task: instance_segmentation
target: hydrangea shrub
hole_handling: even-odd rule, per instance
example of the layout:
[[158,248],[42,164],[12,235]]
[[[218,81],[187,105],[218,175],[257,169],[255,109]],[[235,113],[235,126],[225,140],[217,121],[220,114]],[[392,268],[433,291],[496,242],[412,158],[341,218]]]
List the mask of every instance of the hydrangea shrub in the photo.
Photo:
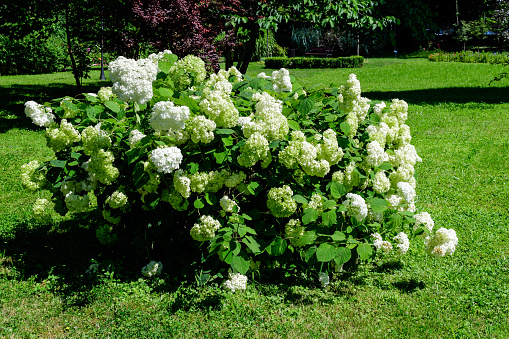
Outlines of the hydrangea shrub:
[[[402,255],[408,251],[414,238],[424,242],[428,254],[438,257],[452,254],[458,241],[454,230],[440,229],[433,234],[434,221],[427,212],[416,212],[414,166],[421,160],[411,142],[410,128],[405,124],[408,114],[407,102],[396,99],[389,103],[371,101],[361,95],[360,83],[353,73],[340,87],[312,89],[307,92],[293,83],[286,68],[253,78],[242,75],[234,68],[207,75],[203,61],[191,55],[181,59],[167,51],[139,60],[120,58],[111,63],[110,76],[114,86],[73,98],[65,98],[41,105],[31,101],[26,103],[25,113],[35,124],[46,128],[47,145],[55,151],[55,159],[40,164],[34,160],[22,167],[22,181],[28,190],[45,189],[52,191],[52,201],[37,199],[33,214],[43,222],[48,222],[48,210],[54,209],[61,214],[94,210],[102,220],[94,225],[99,242],[117,251],[121,242],[137,249],[143,260],[160,259],[166,267],[199,267],[205,263],[216,262],[216,269],[231,269],[229,289],[244,289],[246,272],[267,269],[305,267],[320,274],[322,285],[328,284],[328,274],[350,262],[370,259],[378,253],[395,252]],[[162,262],[154,261],[143,269],[144,275],[160,273]]]

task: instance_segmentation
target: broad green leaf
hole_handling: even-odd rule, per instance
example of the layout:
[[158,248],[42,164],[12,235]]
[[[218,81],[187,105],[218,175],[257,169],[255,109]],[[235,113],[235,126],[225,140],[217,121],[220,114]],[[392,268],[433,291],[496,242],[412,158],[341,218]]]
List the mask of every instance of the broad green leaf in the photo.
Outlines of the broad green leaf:
[[383,212],[388,209],[388,204],[386,200],[384,199],[379,198],[375,198],[370,201],[370,206],[373,211],[377,213],[379,213]]
[[199,169],[199,164],[193,162],[189,164],[190,170],[189,168],[189,173],[192,174],[196,173]]
[[140,149],[138,148],[134,148],[127,151],[126,154],[128,161],[128,163],[129,165],[138,160],[139,158]]
[[336,256],[334,259],[335,263],[339,266],[341,266],[346,263],[351,259],[351,251],[349,248],[345,247],[338,247],[336,251]]
[[261,189],[260,186],[260,184],[256,182],[251,182],[248,186],[248,191],[252,194],[256,196]]
[[230,136],[228,137],[223,137],[221,138],[223,142],[224,145],[227,146],[233,146],[234,143],[232,137]]
[[66,161],[64,160],[58,160],[54,159],[56,160],[51,160],[50,163],[52,166],[61,168],[65,167],[66,163]]
[[91,121],[95,122],[97,118],[97,113],[93,106],[87,106],[86,111],[87,116]]
[[320,262],[328,262],[332,260],[336,257],[336,247],[330,244],[326,243],[322,243],[318,248],[316,251],[317,260]]
[[278,256],[282,255],[285,251],[287,247],[287,241],[280,237],[276,237],[268,247],[267,252],[273,256]]
[[245,275],[247,272],[249,268],[249,260],[246,260],[243,256],[237,255],[239,256],[234,256],[232,262],[232,268],[237,271],[241,274]]
[[323,208],[325,209],[329,209],[335,207],[337,205],[336,201],[332,200],[328,200],[323,203]]
[[308,208],[306,209],[305,209],[302,217],[302,221],[304,225],[306,225],[317,220],[319,216],[319,212],[316,209],[312,208]]
[[306,98],[300,102],[298,109],[297,109],[300,114],[306,115],[315,107],[316,101],[312,98]]
[[371,245],[362,243],[358,245],[357,246],[357,252],[361,260],[367,260],[372,256],[373,252]]
[[217,134],[222,134],[229,135],[234,133],[235,131],[231,129],[223,128],[221,129],[216,129],[215,132]]
[[378,166],[379,169],[387,171],[393,169],[393,167],[391,163],[389,162],[383,162],[382,164]]
[[291,198],[294,200],[299,203],[304,204],[308,204],[308,200],[304,197],[300,195],[295,195]]
[[202,198],[199,198],[194,201],[194,207],[198,209],[200,209],[206,206],[204,204],[201,199]]
[[343,232],[337,231],[335,231],[334,234],[331,235],[332,240],[337,241],[337,242],[346,240],[346,236]]
[[317,250],[317,247],[315,246],[311,246],[313,247],[308,248],[304,254],[304,259],[306,263],[310,264],[314,261],[313,258],[317,258],[314,256]]
[[316,232],[314,231],[307,231],[300,237],[299,242],[300,244],[305,245],[311,244],[315,241],[316,237]]
[[292,120],[288,120],[288,124],[290,129],[295,130],[299,130],[301,129],[299,123],[296,121]]
[[336,212],[333,208],[332,210],[326,211],[322,213],[322,223],[326,226],[330,226],[334,225],[337,221],[337,217]]
[[249,236],[247,236],[243,238],[242,241],[252,252],[256,254],[261,252],[260,246],[253,237]]
[[161,71],[167,74],[168,74],[173,64],[173,62],[161,61],[159,61],[158,66]]
[[207,192],[206,194],[205,192],[205,198],[206,202],[210,205],[213,205],[217,203],[218,201],[218,200],[215,194],[211,192]]
[[350,131],[350,126],[347,122],[343,122],[340,124],[340,128],[342,132],[346,135],[348,135]]
[[116,102],[112,101],[107,101],[103,103],[105,104],[104,105],[110,109],[112,111],[116,113],[119,113],[120,109],[119,105]]
[[133,171],[133,182],[135,186],[136,189],[138,189],[145,185],[150,179],[150,178],[149,174],[145,171],[144,166],[142,162],[137,162]]
[[332,181],[330,187],[330,192],[332,196],[336,199],[340,199],[342,196],[346,194],[346,189],[344,185],[338,182]]
[[158,90],[160,95],[164,97],[168,97],[168,98],[173,96],[173,91],[171,89],[163,87],[160,87]]
[[228,156],[228,152],[226,151],[219,153],[214,152],[213,154],[216,160],[217,164],[221,164],[226,160]]

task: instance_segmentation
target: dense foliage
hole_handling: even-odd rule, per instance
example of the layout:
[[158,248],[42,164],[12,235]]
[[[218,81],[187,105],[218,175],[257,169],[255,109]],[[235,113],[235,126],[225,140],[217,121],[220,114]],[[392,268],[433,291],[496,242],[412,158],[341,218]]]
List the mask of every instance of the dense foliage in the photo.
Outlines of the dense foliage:
[[465,51],[460,52],[451,53],[439,52],[428,55],[428,61],[444,62],[454,62],[477,63],[490,63],[494,64],[503,63],[507,63],[509,60],[509,53],[503,52],[487,52]]
[[265,58],[265,67],[274,69],[281,68],[353,68],[362,67],[365,58],[361,56],[352,56],[350,57],[326,58],[315,58],[299,57],[293,58],[281,57]]
[[123,258],[140,264],[152,260],[141,272],[148,277],[160,274],[163,264],[174,274],[197,274],[202,281],[208,279],[203,267],[219,272],[230,267],[232,271],[226,287],[233,290],[245,288],[247,272],[293,272],[300,269],[316,273],[324,286],[331,272],[361,260],[369,260],[377,253],[388,253],[394,247],[401,256],[409,250],[410,239],[423,237],[428,254],[439,257],[453,253],[458,240],[454,231],[442,228],[433,233],[434,222],[427,212],[416,212],[414,166],[420,160],[411,143],[410,129],[405,123],[408,105],[397,98],[388,105],[362,97],[359,82],[352,73],[345,85],[328,89],[316,89],[307,92],[293,84],[287,70],[283,68],[269,76],[262,73],[253,79],[242,75],[234,68],[207,75],[203,60],[190,56],[180,59],[170,53],[160,53],[137,61],[121,57],[110,64],[110,77],[114,84],[112,88],[103,88],[96,94],[85,94],[80,98],[65,98],[43,105],[28,101],[24,112],[38,125],[46,128],[47,145],[55,151],[55,159],[41,164],[33,161],[23,166],[22,182],[29,189],[46,189],[52,192],[52,200],[38,199],[33,212],[40,221],[47,222],[51,208],[62,214],[96,210],[104,219],[95,226],[98,240]]

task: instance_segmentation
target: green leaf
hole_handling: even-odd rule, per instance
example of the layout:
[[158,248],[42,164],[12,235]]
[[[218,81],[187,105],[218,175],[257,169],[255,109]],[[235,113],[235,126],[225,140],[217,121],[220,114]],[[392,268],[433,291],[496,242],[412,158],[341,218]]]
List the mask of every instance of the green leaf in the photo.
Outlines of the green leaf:
[[273,256],[278,256],[282,255],[285,251],[287,247],[287,243],[284,239],[280,237],[276,237],[272,242],[267,248],[267,252]]
[[200,209],[204,207],[205,207],[205,206],[201,199],[199,198],[197,198],[194,202],[194,207],[198,209]]
[[206,202],[210,205],[213,205],[217,203],[218,201],[218,200],[215,194],[211,192],[207,192],[206,194],[205,192],[205,198]]
[[291,198],[294,200],[299,203],[304,204],[308,204],[308,200],[304,197],[300,195],[295,195]]
[[323,203],[323,208],[325,209],[329,209],[335,207],[337,204],[335,200],[328,200]]
[[388,204],[386,200],[385,199],[377,198],[373,198],[370,202],[370,206],[373,211],[377,213],[379,213],[383,212],[388,209]]
[[149,173],[145,172],[145,171],[143,163],[139,162],[135,165],[135,167],[133,171],[133,182],[135,186],[136,189],[138,189],[145,185],[150,179]]
[[93,106],[87,106],[86,111],[87,116],[90,120],[95,122],[97,118],[97,114],[98,114],[96,110],[95,110]]
[[378,166],[379,169],[387,171],[393,169],[393,167],[391,163],[389,162],[383,162],[382,164]]
[[332,240],[333,240],[337,242],[346,240],[346,236],[343,232],[337,231],[335,231],[334,234],[331,235]]
[[306,209],[305,209],[302,217],[302,221],[304,225],[306,225],[317,220],[319,216],[319,212],[316,209],[312,208],[308,208]]
[[340,124],[340,128],[342,132],[347,136],[350,131],[350,126],[347,122],[343,122]]
[[245,275],[249,269],[249,260],[247,260],[242,256],[234,256],[232,262],[232,268],[237,271],[241,274]]
[[320,262],[328,262],[332,260],[336,257],[336,247],[330,244],[326,243],[322,243],[318,248],[316,251],[317,260]]
[[229,135],[235,133],[235,131],[231,129],[228,129],[225,128],[221,129],[216,129],[215,132],[217,134],[222,134]]
[[338,247],[336,251],[336,256],[334,259],[335,263],[339,266],[341,266],[346,263],[351,259],[351,251],[349,248],[345,247]]
[[403,221],[403,216],[399,213],[395,214],[394,213],[391,217],[391,219],[390,223],[393,228],[399,228],[401,225]]
[[362,243],[358,245],[357,246],[357,252],[361,260],[368,260],[373,254],[373,250],[371,246],[372,245]]
[[297,109],[300,114],[306,115],[315,107],[316,101],[312,98],[306,98],[300,102],[298,109]]
[[173,96],[173,91],[171,89],[163,87],[160,87],[158,90],[160,95],[164,97],[168,97],[169,98]]
[[57,167],[61,168],[65,167],[66,163],[66,161],[64,160],[58,160],[54,159],[56,160],[51,160],[50,163],[53,167]]
[[315,246],[311,246],[313,247],[308,248],[304,254],[304,259],[306,263],[311,264],[315,260],[312,260],[316,257],[314,256],[317,250],[317,247]]
[[337,218],[336,211],[333,209],[322,213],[322,223],[326,226],[330,226],[334,225],[337,221]]
[[261,252],[260,246],[253,237],[248,235],[242,239],[242,241],[252,252],[256,254]]
[[118,113],[120,112],[120,108],[118,104],[116,102],[112,101],[106,101],[105,103],[104,101],[104,105],[112,111],[116,113]]
[[189,164],[189,173],[192,174],[196,173],[199,169],[199,164],[193,162]]
[[226,151],[222,151],[224,152],[218,153],[214,152],[213,154],[216,160],[217,165],[218,164],[222,164],[226,160],[228,156],[228,152]]
[[306,231],[299,239],[299,243],[303,245],[306,245],[311,244],[315,241],[316,237],[316,232],[314,231]]
[[251,182],[248,186],[248,190],[251,194],[256,195],[257,195],[260,190],[261,192],[261,187],[259,183],[255,182]]
[[340,199],[342,196],[346,194],[346,189],[344,185],[338,182],[332,181],[330,187],[330,192],[332,196],[336,199]]
[[288,120],[288,124],[290,129],[295,130],[299,130],[301,129],[299,123],[296,121],[292,120]]
[[230,136],[228,137],[223,137],[221,138],[224,145],[224,146],[228,147],[229,146],[233,146],[234,143],[232,137]]
[[159,60],[158,66],[161,71],[167,74],[168,74],[174,62],[160,61]]

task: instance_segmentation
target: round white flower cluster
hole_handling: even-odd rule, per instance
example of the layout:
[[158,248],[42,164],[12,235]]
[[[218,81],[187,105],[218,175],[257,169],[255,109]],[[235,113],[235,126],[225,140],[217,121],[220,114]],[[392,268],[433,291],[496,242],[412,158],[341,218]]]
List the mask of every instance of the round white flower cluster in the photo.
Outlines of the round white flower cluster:
[[241,210],[240,209],[238,205],[235,201],[231,199],[227,196],[225,194],[220,200],[220,205],[222,209],[226,212],[231,213],[237,213]]
[[322,287],[323,288],[329,284],[330,282],[329,276],[328,274],[324,272],[320,272],[318,278],[320,283]]
[[37,168],[40,167],[40,163],[36,160],[34,160],[21,166],[21,180],[24,187],[30,190],[34,191],[41,188],[45,183],[45,177],[44,173],[40,171],[36,171]]
[[216,123],[212,120],[208,119],[202,115],[198,115],[190,118],[187,123],[186,131],[190,136],[191,140],[195,143],[201,142],[205,144],[212,142],[215,136],[214,131],[217,127]]
[[34,218],[38,221],[43,224],[47,224],[51,222],[52,218],[51,216],[51,212],[54,208],[54,203],[46,199],[37,199],[34,204],[33,207]]
[[384,162],[389,160],[389,156],[388,155],[385,151],[380,145],[378,141],[375,140],[367,144],[367,153],[366,161],[369,166],[374,167],[379,166]]
[[248,280],[247,276],[243,275],[239,273],[234,273],[236,274],[229,273],[229,280],[225,281],[224,283],[224,287],[234,292],[237,290],[245,290],[247,287],[247,280]]
[[398,253],[402,255],[406,254],[407,250],[408,251],[410,244],[407,234],[403,232],[401,232],[397,234],[393,239],[396,240],[398,244],[397,245]]
[[129,59],[121,56],[109,63],[108,67],[110,80],[113,82],[112,92],[122,100],[128,102],[133,102],[141,105],[149,101],[153,96],[153,92],[152,83],[156,78],[158,71],[158,67],[150,59],[141,59],[137,60]]
[[265,137],[261,133],[256,132],[249,137],[244,145],[240,147],[240,154],[237,158],[239,165],[246,167],[251,167],[255,165],[258,161],[262,160],[262,167],[265,168],[269,165],[272,160],[271,155],[269,148],[269,143]]
[[91,182],[98,181],[106,185],[110,185],[116,180],[120,173],[118,169],[113,166],[114,158],[112,151],[107,151],[100,149],[93,154],[88,161],[83,164],[83,168],[89,173],[89,178]]
[[275,92],[291,92],[292,90],[292,85],[288,69],[282,68],[278,71],[273,71],[271,78],[273,83],[273,88]]
[[274,187],[269,190],[268,195],[267,206],[273,216],[277,218],[282,218],[289,217],[296,212],[297,206],[296,201],[292,199],[293,193],[292,189],[287,185],[280,187]]
[[131,131],[129,135],[129,145],[131,149],[136,147],[136,144],[143,139],[146,135],[136,129],[135,129]]
[[225,127],[229,128],[237,126],[238,121],[239,117],[239,113],[237,109],[231,99],[228,92],[227,96],[225,93],[221,91],[211,91],[199,104],[200,109],[205,115],[216,123],[218,127]]
[[426,246],[425,251],[430,255],[437,257],[443,257],[446,255],[452,255],[455,251],[458,240],[456,233],[453,229],[439,228],[433,236],[427,236],[424,241]]
[[179,168],[181,161],[182,163],[183,157],[181,151],[178,147],[171,147],[157,148],[152,151],[149,156],[150,160],[156,167],[158,172],[166,173],[170,173],[175,170]]
[[39,104],[34,101],[29,101],[25,103],[25,113],[27,117],[31,118],[33,123],[41,127],[49,127],[54,121],[55,116],[52,113],[52,109],[49,107],[45,107]]
[[215,231],[219,229],[221,225],[219,221],[208,215],[202,215],[200,218],[200,223],[194,224],[190,231],[190,234],[193,239],[197,241],[202,241],[200,242],[211,240],[215,235]]
[[124,207],[127,203],[128,202],[128,198],[125,194],[125,193],[119,191],[115,191],[106,199],[105,204],[108,204],[111,208],[115,209]]
[[185,121],[189,118],[190,114],[190,109],[186,106],[175,106],[173,102],[169,101],[160,101],[153,105],[150,121],[150,125],[157,133],[170,131],[175,132],[181,130],[185,128]]
[[301,221],[298,219],[290,219],[285,226],[285,235],[293,245],[298,247],[304,245],[300,242],[300,238],[304,235],[305,228],[301,225]]
[[85,154],[90,156],[96,152],[100,149],[106,149],[111,147],[112,142],[110,138],[105,131],[101,130],[101,122],[95,126],[90,126],[86,128],[82,131],[81,136],[83,144],[84,152]]
[[148,278],[154,277],[159,275],[161,274],[163,269],[163,265],[161,262],[152,260],[145,266],[141,269],[141,271],[142,275]]
[[74,127],[70,122],[69,124],[65,118],[61,120],[60,128],[53,126],[47,127],[45,136],[47,141],[48,146],[52,148],[55,153],[57,153],[65,149],[73,144],[73,143],[81,141],[81,135]]
[[97,94],[97,95],[102,102],[105,102],[111,100],[115,95],[113,94],[112,87],[101,87]]
[[258,132],[264,136],[268,141],[281,140],[285,138],[289,131],[288,119],[282,114],[282,102],[274,98],[267,92],[262,93],[254,93],[252,99],[256,101],[255,108],[255,114],[253,119],[249,122],[243,125],[243,133],[246,138],[248,138],[253,134]]
[[377,251],[381,251],[385,253],[387,253],[391,251],[392,249],[392,245],[390,242],[386,241],[384,241],[379,233],[370,234],[372,235],[370,236],[374,238],[373,244]]
[[355,74],[350,74],[346,85],[341,86],[339,89],[338,100],[340,104],[339,109],[348,113],[345,121],[349,124],[350,128],[348,135],[352,139],[357,132],[359,125],[366,117],[370,108],[369,102],[370,100],[361,96],[361,86]]
[[[414,229],[421,227],[431,232],[434,226],[434,222],[429,213],[425,212],[420,212],[422,213],[415,214],[414,217],[416,221],[414,225]],[[420,236],[426,236],[426,233],[424,233]]]
[[357,194],[352,193],[348,193],[346,196],[347,199],[342,204],[346,206],[348,215],[355,218],[359,222],[363,220],[367,217],[368,213],[368,208],[366,203],[363,197]]
[[169,74],[177,89],[177,90],[181,91],[186,89],[192,85],[192,81],[191,74],[194,78],[195,83],[201,83],[205,80],[207,73],[205,69],[205,65],[204,61],[197,57],[191,55],[187,55],[187,56],[181,59],[174,63],[169,72]]

